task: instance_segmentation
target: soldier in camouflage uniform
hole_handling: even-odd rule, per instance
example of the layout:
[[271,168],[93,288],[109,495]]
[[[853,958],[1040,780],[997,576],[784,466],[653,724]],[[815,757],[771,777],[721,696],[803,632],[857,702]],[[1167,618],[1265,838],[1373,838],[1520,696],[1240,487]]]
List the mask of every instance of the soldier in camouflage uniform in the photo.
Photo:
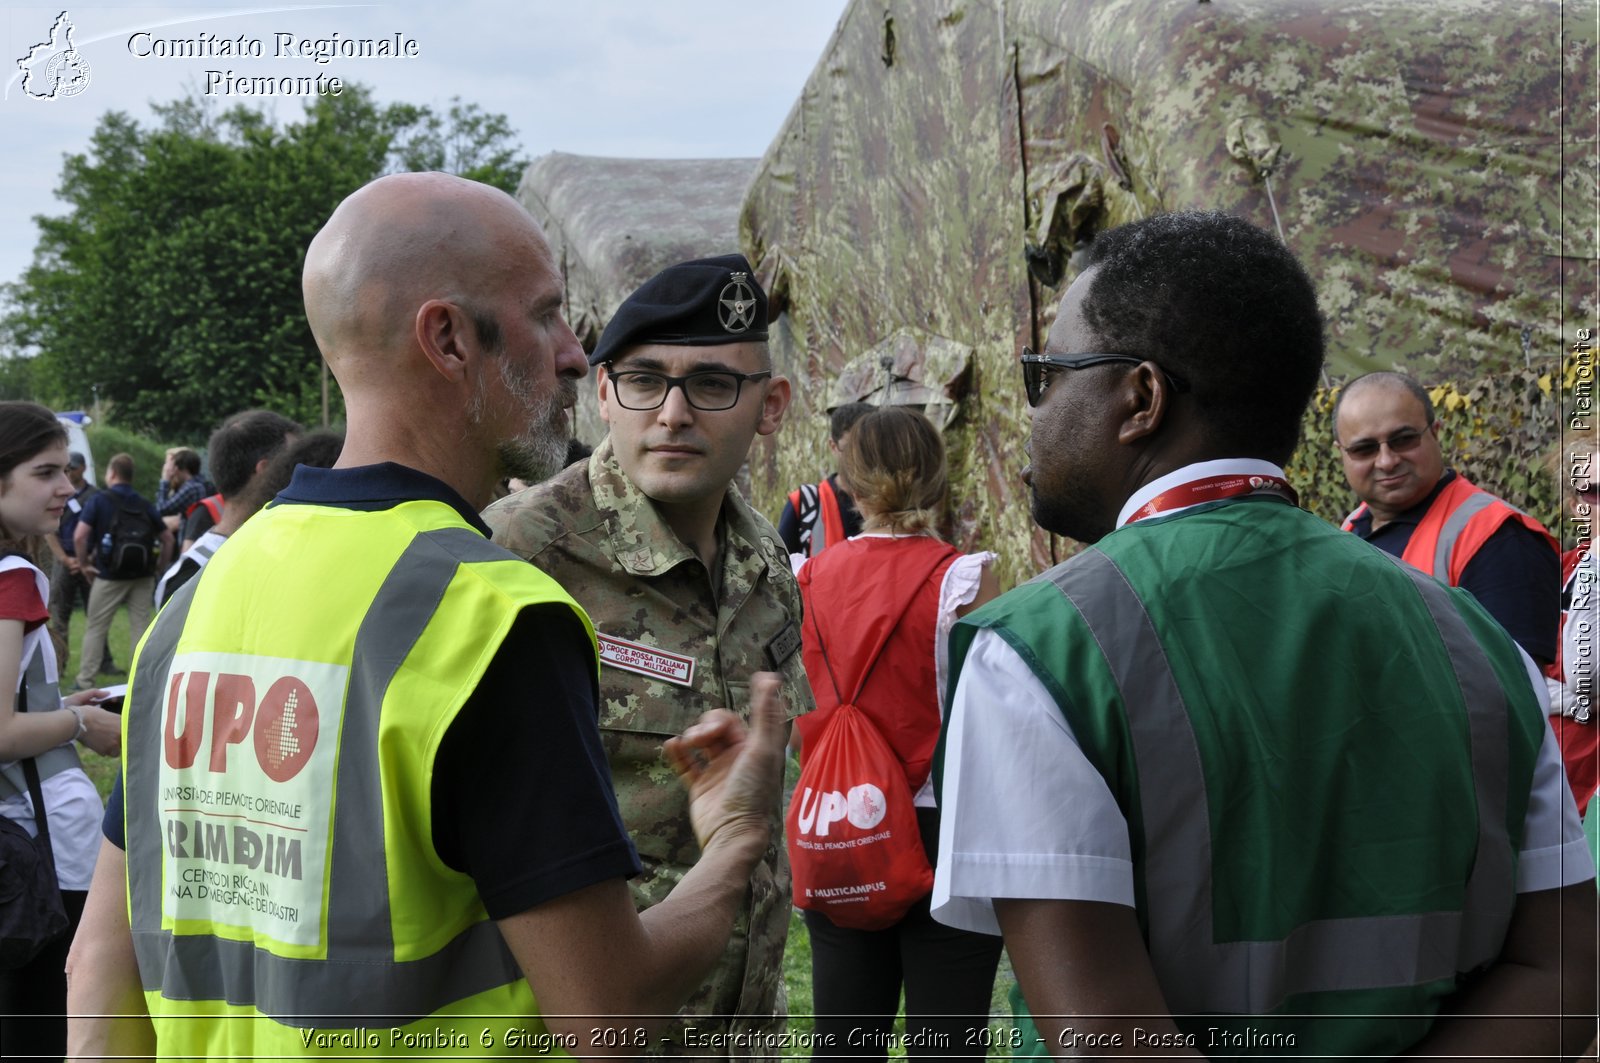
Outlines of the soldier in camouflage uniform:
[[[776,531],[747,505],[730,482],[756,435],[776,432],[791,396],[787,379],[773,376],[766,348],[766,298],[742,256],[732,255],[674,265],[648,281],[620,306],[589,359],[598,370],[598,401],[611,433],[586,463],[494,504],[485,514],[496,541],[533,562],[567,588],[591,616],[601,645],[600,726],[622,814],[645,871],[631,886],[641,909],[661,901],[699,857],[683,794],[661,754],[661,743],[712,707],[744,707],[750,676],[765,669],[783,673],[786,701],[795,715],[813,707],[800,656],[801,598]],[[660,1051],[676,1055],[770,1058],[785,1014],[781,964],[790,913],[790,880],[779,821],[769,849],[757,869],[727,952]]]

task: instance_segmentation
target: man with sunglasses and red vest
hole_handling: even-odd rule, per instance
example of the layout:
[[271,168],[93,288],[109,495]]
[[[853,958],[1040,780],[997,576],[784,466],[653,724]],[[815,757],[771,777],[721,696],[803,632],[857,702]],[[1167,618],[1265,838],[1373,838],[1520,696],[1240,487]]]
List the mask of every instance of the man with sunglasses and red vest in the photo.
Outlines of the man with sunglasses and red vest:
[[1557,542],[1540,522],[1445,467],[1438,437],[1440,427],[1428,392],[1410,376],[1380,371],[1356,379],[1343,389],[1334,409],[1336,434],[1347,479],[1363,502],[1343,523],[1343,528],[1449,585],[1467,589],[1543,669],[1554,660],[1559,620],[1560,563]]

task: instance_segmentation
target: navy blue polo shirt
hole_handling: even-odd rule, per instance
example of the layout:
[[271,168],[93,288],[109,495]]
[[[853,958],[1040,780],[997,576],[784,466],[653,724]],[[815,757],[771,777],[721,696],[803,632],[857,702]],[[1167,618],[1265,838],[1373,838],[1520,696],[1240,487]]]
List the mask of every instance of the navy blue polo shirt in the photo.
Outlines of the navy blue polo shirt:
[[[1516,521],[1507,521],[1485,542],[1462,571],[1458,585],[1469,591],[1540,666],[1554,660],[1559,629],[1561,580],[1559,555],[1544,538]],[[1352,532],[1395,557],[1402,556],[1413,534],[1443,489],[1457,476],[1449,469],[1423,500],[1373,532],[1370,508],[1352,523]]]
[[[476,688],[448,728],[436,758],[431,789],[433,838],[438,855],[448,866],[472,875],[489,916],[502,919],[597,882],[639,874],[641,864],[619,814],[599,733],[596,660],[587,632],[570,608],[552,603],[523,610]],[[449,505],[487,538],[490,532],[476,511],[450,486],[431,476],[395,463],[345,469],[297,467],[291,482],[269,505],[321,505],[377,512],[411,500],[430,499]],[[125,848],[120,778],[102,821],[105,837]]]
[[361,511],[382,511],[410,501],[429,499],[449,504],[472,526],[487,538],[492,534],[477,512],[451,487],[435,477],[400,464],[391,462],[346,469],[319,468],[302,465],[296,466],[290,483],[268,505],[303,504],[325,505]]

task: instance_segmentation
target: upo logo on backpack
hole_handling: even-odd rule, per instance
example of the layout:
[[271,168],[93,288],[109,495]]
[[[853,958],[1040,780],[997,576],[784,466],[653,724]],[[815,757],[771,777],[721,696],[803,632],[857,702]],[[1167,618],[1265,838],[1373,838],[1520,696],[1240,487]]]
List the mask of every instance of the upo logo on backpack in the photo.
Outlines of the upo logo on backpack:
[[821,912],[838,926],[859,929],[881,929],[897,921],[932,888],[933,875],[925,852],[904,767],[864,712],[851,702],[835,706],[818,734],[806,733],[804,761],[785,820],[794,902],[800,908]]
[[151,574],[156,564],[156,528],[142,499],[135,497],[119,497],[109,530],[110,546],[108,556],[102,560],[108,576],[119,579],[136,578]]
[[835,790],[820,794],[813,801],[813,790],[807,787],[801,797],[797,821],[801,834],[814,834],[818,837],[828,837],[831,824],[845,820],[858,829],[866,832],[877,826],[886,817],[887,805],[885,795],[880,788],[870,782],[852,786],[846,794]]

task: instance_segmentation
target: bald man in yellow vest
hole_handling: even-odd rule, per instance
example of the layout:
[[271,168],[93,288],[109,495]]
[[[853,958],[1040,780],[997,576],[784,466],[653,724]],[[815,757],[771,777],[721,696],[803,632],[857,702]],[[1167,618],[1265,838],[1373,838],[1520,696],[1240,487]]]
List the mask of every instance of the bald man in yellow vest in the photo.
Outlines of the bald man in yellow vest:
[[696,986],[725,944],[749,874],[764,849],[782,760],[783,712],[772,676],[752,683],[752,729],[717,709],[668,745],[667,755],[689,788],[702,858],[663,904],[637,915],[625,884],[639,862],[619,819],[597,731],[595,640],[589,620],[556,583],[489,541],[477,514],[502,476],[539,477],[559,466],[584,353],[561,314],[564,294],[558,266],[537,224],[503,192],[444,174],[403,174],[372,182],[343,202],[309,247],[303,276],[308,323],[347,401],[347,443],[334,470],[306,469],[166,604],[142,647],[125,710],[126,855],[107,841],[69,968],[72,1053],[202,1057],[558,1050],[583,1055],[649,1046],[653,1014],[671,1014]]

